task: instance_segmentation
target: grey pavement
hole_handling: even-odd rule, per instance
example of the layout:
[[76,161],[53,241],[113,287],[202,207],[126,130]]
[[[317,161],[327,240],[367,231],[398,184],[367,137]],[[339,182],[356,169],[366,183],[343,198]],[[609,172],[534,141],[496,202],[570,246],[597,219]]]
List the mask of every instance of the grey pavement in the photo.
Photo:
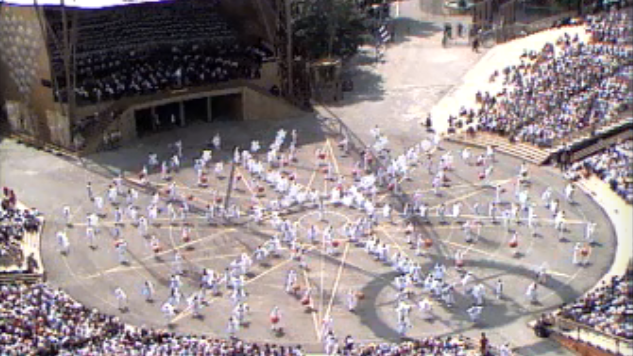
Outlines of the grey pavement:
[[[25,203],[38,206],[47,217],[42,251],[49,282],[66,290],[83,304],[116,314],[130,323],[162,327],[164,323],[157,307],[166,297],[166,280],[172,269],[173,251],[180,250],[185,257],[190,274],[185,277],[185,293],[194,291],[201,267],[219,270],[241,252],[250,252],[274,233],[266,226],[210,226],[194,215],[190,220],[194,240],[184,248],[177,242],[182,226],[170,226],[166,222],[152,229],[166,250],[156,259],[131,225],[121,229],[130,246],[131,266],[119,266],[107,231],[112,220],[110,207],[104,221],[98,249],[92,250],[86,246],[83,229],[84,214],[94,209],[86,197],[85,184],[89,179],[101,194],[110,182],[108,177],[88,172],[77,165],[7,140],[0,144],[1,184],[15,187]],[[533,339],[524,324],[536,316],[580,295],[596,283],[609,268],[614,251],[613,234],[604,214],[586,195],[578,196],[579,205],[566,206],[570,223],[569,242],[561,243],[555,237],[547,211],[539,207],[541,237],[531,238],[524,225],[519,227],[523,257],[513,258],[507,244],[510,234],[504,227],[485,220],[481,240],[475,244],[466,244],[459,224],[441,225],[434,216],[432,225],[423,228],[423,233],[437,242],[424,256],[415,257],[404,241],[403,226],[398,217],[396,226],[383,222],[376,232],[379,238],[389,244],[392,252],[399,250],[420,262],[426,271],[439,261],[452,267],[452,258],[458,250],[467,251],[466,266],[488,289],[488,301],[483,321],[475,325],[469,322],[463,310],[473,301],[458,288],[456,307],[446,308],[434,301],[435,322],[427,323],[415,317],[411,337],[462,334],[475,337],[484,330],[495,342],[509,342],[522,350],[522,354],[544,354],[546,349],[556,350],[553,344]],[[253,269],[248,288],[252,324],[238,335],[250,340],[288,343],[304,343],[313,351],[319,350],[317,325],[326,312],[333,316],[337,333],[352,333],[358,341],[395,340],[393,269],[368,257],[361,248],[350,246],[333,257],[325,255],[317,244],[309,254],[310,271],[304,276],[315,291],[313,297],[317,313],[305,313],[302,306],[281,290],[284,276],[292,265],[287,254]],[[429,175],[422,169],[412,172],[413,181],[404,183],[403,188],[409,193],[420,191],[431,206],[448,201],[463,201],[465,218],[473,215],[473,205],[478,202],[483,205],[494,198],[494,191],[478,187],[476,167],[466,166],[458,160],[455,172],[449,173],[451,187],[443,189],[441,196],[430,194]],[[138,146],[89,157],[87,168],[107,161],[107,166],[98,165],[104,172],[143,165],[147,151],[160,152],[174,136],[164,133],[142,140]],[[231,307],[225,294],[204,310],[205,319],[192,319],[186,312],[177,318],[175,331],[225,336],[226,314],[221,312]],[[580,268],[571,264],[571,245],[582,237],[582,222],[586,219],[598,221],[601,246],[596,247],[591,267]],[[315,148],[329,146],[336,138],[330,138],[330,142],[308,140],[300,149],[300,159],[294,168],[301,183],[325,191],[328,185],[310,162]],[[524,300],[525,286],[544,262],[553,273],[541,293],[541,304],[531,305]],[[561,193],[565,183],[555,172],[532,167],[533,184],[529,189],[537,195],[547,186],[554,186],[557,195]],[[493,178],[508,185],[504,200],[513,200],[511,179],[515,174],[520,161],[500,155]],[[205,135],[196,135],[204,128],[222,133],[231,129],[205,125],[190,127],[179,132],[190,144],[184,155],[193,157],[203,144]],[[212,199],[212,191],[195,188],[192,168],[185,168],[175,177],[181,189],[203,202]],[[281,302],[287,333],[281,337],[272,336],[266,328],[267,311]],[[356,219],[359,213],[354,210],[330,207],[325,217],[337,230],[344,222]],[[361,289],[367,295],[355,315],[345,311],[345,295],[350,288]],[[62,258],[57,252],[53,236],[57,230],[66,230],[72,241],[70,256]],[[156,305],[144,303],[140,295],[140,286],[144,279],[153,279],[159,296]],[[112,290],[117,287],[123,287],[131,298],[130,313],[118,314]],[[288,217],[304,229],[316,221],[313,209],[289,212]],[[342,155],[333,148],[332,162],[344,175],[350,175],[353,159]],[[61,221],[61,207],[67,204],[73,207],[76,225],[68,229]],[[503,278],[507,297],[499,302],[493,299],[491,289],[496,278]],[[248,205],[250,195],[244,188],[234,193],[233,200],[244,206]],[[213,180],[212,187],[221,192],[226,186],[226,180]],[[460,273],[450,267],[449,279],[457,283]],[[380,200],[396,203],[389,194],[382,194]],[[142,195],[140,205],[144,207],[150,196]],[[416,289],[414,301],[425,297]],[[457,154],[458,146],[445,145]],[[159,178],[153,175],[152,180],[159,183]]]
[[380,126],[393,144],[406,146],[414,144],[424,136],[420,121],[425,118],[439,100],[461,84],[464,76],[478,61],[485,53],[476,54],[472,52],[465,39],[460,39],[461,43],[444,50],[441,43],[444,19],[436,16],[437,11],[424,12],[428,7],[437,2],[411,0],[397,3],[399,15],[394,21],[396,27],[394,43],[390,44],[381,61],[376,64],[373,59],[373,49],[366,48],[353,65],[354,92],[346,94],[345,99],[329,106],[344,122],[364,140],[369,139],[369,129],[376,125]]
[[[311,116],[294,121],[195,124],[190,127],[147,137],[117,151],[100,153],[78,162],[65,160],[6,140],[0,142],[0,185],[13,186],[26,204],[38,207],[47,217],[42,252],[50,283],[64,288],[82,303],[110,313],[117,313],[112,290],[119,285],[127,289],[132,305],[131,313],[117,314],[130,323],[162,327],[164,323],[157,306],[145,303],[140,299],[140,284],[145,279],[154,279],[161,303],[166,297],[165,278],[171,272],[173,251],[183,251],[191,273],[185,277],[186,293],[195,289],[197,272],[203,267],[219,270],[237,254],[251,251],[272,234],[268,227],[206,225],[195,215],[191,217],[194,239],[185,249],[176,241],[182,227],[164,223],[152,230],[164,246],[166,252],[156,259],[132,227],[126,226],[122,232],[130,240],[131,266],[118,266],[109,236],[103,233],[97,250],[88,249],[83,238],[82,219],[93,207],[86,198],[85,183],[91,181],[99,193],[104,191],[114,174],[120,171],[134,177],[151,151],[166,158],[169,144],[180,138],[185,142],[185,167],[176,178],[183,192],[189,192],[200,205],[212,198],[212,189],[195,189],[190,163],[213,134],[220,132],[225,141],[223,147],[246,146],[253,137],[269,143],[278,127],[299,129],[300,161],[292,167],[301,183],[326,191],[332,187],[313,166],[315,148],[331,147],[329,161],[349,179],[354,159],[338,153],[334,138]],[[486,222],[477,244],[465,243],[459,224],[441,225],[434,216],[432,225],[423,227],[423,232],[437,242],[424,256],[414,257],[404,240],[402,221],[394,225],[382,222],[376,234],[390,245],[391,251],[400,250],[420,262],[425,270],[440,261],[452,267],[452,258],[457,251],[467,251],[466,268],[488,287],[488,300],[482,323],[473,325],[463,312],[472,301],[459,289],[455,308],[444,308],[440,302],[434,302],[435,321],[429,323],[415,318],[410,337],[463,334],[476,337],[483,331],[496,343],[509,342],[523,355],[554,355],[567,353],[551,341],[536,338],[525,325],[529,320],[581,295],[593,286],[609,269],[615,253],[615,233],[605,214],[590,197],[579,192],[577,205],[564,204],[570,223],[567,242],[559,242],[552,229],[548,212],[541,206],[536,213],[542,218],[541,237],[531,238],[523,225],[514,227],[521,232],[522,257],[513,258],[507,244],[510,234],[503,226]],[[373,65],[369,54],[359,56],[355,74],[355,91],[331,108],[355,133],[369,143],[369,128],[379,124],[396,153],[425,137],[419,122],[445,96],[463,84],[466,74],[484,55],[474,54],[467,45],[441,48],[441,25],[430,2],[405,1],[400,3],[400,29],[381,63]],[[336,256],[326,256],[319,246],[312,246],[309,256],[310,269],[302,283],[313,287],[316,313],[309,313],[280,287],[291,264],[286,253],[280,258],[254,268],[248,289],[254,310],[250,317],[253,322],[238,335],[249,340],[307,344],[311,352],[320,349],[317,339],[320,320],[328,312],[335,317],[335,330],[342,337],[350,332],[359,341],[396,340],[393,307],[393,269],[370,258],[357,246],[342,247]],[[464,213],[476,217],[472,210],[475,203],[488,203],[495,193],[481,187],[477,178],[478,168],[466,165],[458,159],[459,146],[445,143],[444,148],[455,153],[457,169],[449,174],[451,181],[438,197],[430,193],[429,175],[420,167],[413,173],[413,180],[402,185],[407,194],[420,191],[431,206],[444,202],[464,202]],[[216,299],[204,311],[205,319],[195,321],[185,311],[176,319],[176,331],[224,335],[229,301],[225,295]],[[571,246],[582,237],[582,223],[587,220],[598,222],[600,245],[595,248],[590,267],[582,268],[571,264]],[[557,171],[546,168],[530,167],[533,180],[530,190],[535,196],[550,185],[559,196],[566,183]],[[552,272],[551,279],[542,288],[540,305],[529,305],[524,296],[526,284],[533,278],[534,270],[544,262]],[[501,155],[495,166],[495,180],[507,184],[506,200],[513,200],[511,179],[518,173],[519,160]],[[267,331],[267,313],[274,304],[281,304],[287,333],[280,338]],[[356,210],[329,207],[326,217],[336,227],[359,216]],[[53,233],[66,229],[72,240],[72,253],[65,259],[56,252]],[[355,314],[345,311],[345,296],[348,288],[360,288],[367,296]],[[61,207],[68,204],[75,209],[77,225],[69,229],[61,223]],[[302,226],[314,223],[314,210],[291,211],[288,216]],[[503,278],[507,296],[504,300],[495,301],[490,290],[496,278]],[[246,186],[233,194],[235,201],[247,207],[251,198]],[[220,192],[226,191],[226,180],[213,180],[212,188]],[[460,273],[451,267],[448,278],[458,282]],[[380,199],[398,204],[390,194],[384,193]],[[230,150],[226,149],[219,157],[228,158]],[[424,296],[416,289],[414,301]],[[143,194],[141,206],[150,198]],[[275,196],[267,193],[265,201]]]

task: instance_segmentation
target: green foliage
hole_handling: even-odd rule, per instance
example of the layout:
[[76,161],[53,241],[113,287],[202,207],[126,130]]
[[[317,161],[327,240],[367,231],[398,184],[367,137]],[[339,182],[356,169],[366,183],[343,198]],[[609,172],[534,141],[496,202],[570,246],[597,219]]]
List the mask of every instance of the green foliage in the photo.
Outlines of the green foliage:
[[293,43],[297,54],[309,60],[313,60],[328,57],[337,57],[346,58],[356,53],[359,47],[367,40],[368,28],[368,22],[365,16],[357,6],[354,0],[305,0],[302,12],[296,16],[293,25]]

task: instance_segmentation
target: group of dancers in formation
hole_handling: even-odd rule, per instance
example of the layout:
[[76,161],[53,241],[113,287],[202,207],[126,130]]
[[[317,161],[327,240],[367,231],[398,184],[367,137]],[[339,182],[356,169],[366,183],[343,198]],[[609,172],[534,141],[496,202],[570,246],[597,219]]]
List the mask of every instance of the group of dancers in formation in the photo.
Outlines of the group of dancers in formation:
[[[520,256],[519,226],[526,225],[532,235],[538,235],[538,228],[552,222],[561,239],[565,239],[567,222],[559,194],[548,187],[540,196],[540,203],[530,192],[528,164],[521,164],[515,177],[506,181],[493,181],[495,151],[491,146],[475,158],[468,147],[456,153],[466,165],[476,167],[477,179],[494,191],[494,199],[485,207],[476,202],[472,207],[472,215],[462,214],[463,202],[430,206],[427,194],[436,200],[450,183],[449,173],[456,168],[453,152],[441,148],[441,135],[425,140],[394,157],[387,147],[387,139],[376,126],[371,130],[374,140],[373,146],[362,151],[347,177],[330,158],[337,153],[328,145],[315,151],[316,170],[330,186],[322,191],[301,184],[295,165],[297,161],[297,132],[280,129],[265,153],[259,141],[252,141],[247,149],[234,148],[230,165],[214,158],[222,149],[220,135],[213,136],[210,148],[205,148],[193,162],[197,188],[178,186],[173,176],[181,169],[183,146],[181,140],[170,146],[174,154],[161,163],[156,153],[150,153],[137,178],[114,178],[103,195],[95,192],[91,183],[87,182],[87,194],[94,208],[85,217],[85,235],[88,246],[96,250],[101,233],[110,232],[118,261],[122,264],[129,264],[127,240],[136,238],[124,227],[130,224],[145,241],[150,253],[158,257],[171,255],[172,271],[169,281],[169,295],[160,308],[168,325],[182,311],[198,318],[209,297],[230,296],[233,309],[228,319],[227,332],[232,335],[248,322],[248,275],[252,268],[274,257],[286,257],[296,262],[287,272],[283,288],[307,308],[315,309],[312,297],[313,286],[301,285],[299,274],[309,270],[308,252],[337,255],[341,246],[348,243],[360,247],[377,262],[391,265],[398,272],[393,282],[397,293],[395,312],[398,332],[404,337],[412,326],[411,310],[416,306],[423,320],[434,318],[433,303],[443,303],[447,308],[455,305],[455,293],[459,291],[472,298],[472,303],[465,311],[472,322],[481,320],[487,287],[466,269],[466,250],[459,250],[448,261],[436,263],[431,270],[425,271],[415,257],[427,255],[434,241],[423,233],[419,226],[433,222],[441,224],[459,223],[466,243],[477,243],[483,226],[489,223],[502,223],[512,235],[507,242],[512,256]],[[268,240],[256,247],[252,253],[243,253],[221,271],[203,268],[197,290],[185,298],[180,277],[188,272],[181,250],[193,243],[192,228],[194,219],[202,219],[209,224],[233,224],[244,222],[253,226],[268,226],[273,232]],[[431,189],[412,192],[406,203],[398,208],[382,196],[392,194],[406,196],[401,185],[412,180],[411,173],[416,170],[427,171]],[[574,245],[573,264],[588,265],[596,224],[586,221],[585,240]],[[400,219],[406,247],[380,239],[375,230],[378,225],[399,225]],[[230,202],[211,189],[211,174],[228,182],[230,188],[244,193],[249,199],[234,199]],[[166,249],[152,230],[163,221],[180,228],[173,245]],[[527,301],[538,303],[540,285],[547,282],[547,265],[542,264],[526,291]],[[355,211],[356,219],[334,227],[327,220],[327,209],[342,207]],[[291,219],[292,212],[307,208],[315,209],[319,222],[305,227]],[[336,345],[332,315],[325,315],[320,333],[327,348]],[[347,291],[346,302],[348,311],[356,312],[365,293],[353,288]],[[270,328],[276,332],[281,330],[282,311],[276,305],[270,312]],[[64,228],[57,233],[58,250],[65,255],[70,252],[70,241]],[[153,281],[145,280],[140,292],[148,303],[157,297]],[[121,287],[114,291],[120,310],[128,307],[127,294]],[[68,227],[77,225],[70,206],[64,206],[63,218]],[[337,145],[344,156],[349,157],[350,141],[346,136]],[[499,278],[492,289],[496,299],[503,299],[503,281]],[[574,186],[571,182],[562,193],[569,204],[574,202]],[[139,190],[148,190],[151,197],[142,213]],[[212,198],[204,202],[189,192],[205,190]],[[541,203],[552,216],[537,218],[536,209]],[[506,191],[507,181],[514,182],[514,199]],[[457,280],[446,273],[451,267],[458,272]],[[110,213],[114,223],[100,221]]]

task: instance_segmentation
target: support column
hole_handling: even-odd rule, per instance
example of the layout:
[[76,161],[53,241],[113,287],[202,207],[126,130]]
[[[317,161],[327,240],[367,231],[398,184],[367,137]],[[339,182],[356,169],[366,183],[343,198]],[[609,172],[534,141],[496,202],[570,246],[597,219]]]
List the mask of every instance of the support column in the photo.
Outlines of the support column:
[[240,121],[243,121],[250,120],[249,113],[250,111],[248,107],[247,109],[246,95],[249,95],[246,93],[246,89],[243,89],[239,101],[240,108],[241,112],[241,116]]
[[179,103],[179,112],[180,126],[183,127],[184,127],[186,122],[185,117],[185,112],[184,103],[185,102],[181,101]]
[[151,112],[151,116],[150,121],[151,119],[152,130],[155,131],[157,130],[157,125],[158,125],[157,121],[157,117],[156,110],[155,106],[152,106],[150,110]]
[[213,118],[212,101],[212,97],[210,96],[208,97],[207,98],[207,122],[212,122]]

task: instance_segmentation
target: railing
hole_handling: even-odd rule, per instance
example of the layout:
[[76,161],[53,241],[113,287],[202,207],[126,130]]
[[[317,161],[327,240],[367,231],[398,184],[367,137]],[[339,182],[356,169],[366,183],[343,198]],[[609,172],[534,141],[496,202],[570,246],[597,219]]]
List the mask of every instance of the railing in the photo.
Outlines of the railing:
[[554,149],[563,145],[570,144],[574,142],[580,138],[586,136],[593,137],[596,130],[603,126],[602,124],[597,124],[595,123],[581,129],[577,129],[571,132],[566,133],[566,135],[562,137],[557,137],[552,140],[551,148]]
[[591,327],[559,316],[554,316],[554,327],[553,331],[557,331],[563,335],[571,338],[580,342],[587,343],[593,345],[588,338],[600,341],[599,345],[595,345],[609,350],[617,355],[629,356],[633,354],[633,340],[628,339],[608,334]]
[[21,283],[30,284],[41,283],[44,279],[43,275],[39,274],[27,273],[2,273],[0,276],[0,285]]
[[[633,123],[630,118],[619,117],[607,123],[597,124],[592,124],[591,126],[569,133],[567,136],[555,139],[551,147],[550,153],[555,154],[560,153],[566,146],[571,148],[574,151],[578,152],[593,144],[592,142],[599,140],[608,139],[615,135],[620,135],[621,132],[632,128]],[[580,140],[578,139],[585,136],[585,140]]]
[[[582,15],[578,13],[578,9],[558,13],[551,15],[532,21],[524,22],[520,22],[510,25],[503,26],[497,30],[497,43],[507,42],[517,38],[532,34],[551,28],[557,22],[565,18],[573,18],[590,14],[594,12],[594,2],[590,2],[588,3],[584,3],[582,9]],[[620,8],[628,7],[632,5],[631,0],[627,1],[620,1]],[[556,9],[547,7],[545,9],[556,12]],[[529,7],[533,9],[536,7]]]
[[[558,137],[553,140],[552,147],[556,147],[560,146],[564,144],[572,143],[581,137],[585,136],[594,137],[593,133],[598,132],[602,130],[607,129],[612,126],[615,127],[622,125],[626,123],[627,118],[622,116],[622,111],[617,116],[610,120],[604,122],[591,124],[591,125],[579,130],[575,130],[569,133],[563,137]],[[591,107],[587,110],[590,111]],[[587,114],[590,115],[590,112]]]
[[570,11],[559,14],[527,23],[520,23],[520,22],[510,25],[504,25],[495,29],[496,39],[497,43],[504,43],[519,38],[552,28],[555,22],[568,17],[573,17],[577,12]]
[[607,148],[616,143],[620,141],[629,139],[633,138],[633,132],[630,128],[607,138],[601,139],[597,142],[585,148],[575,152],[572,155],[571,161],[576,162],[601,150]]

